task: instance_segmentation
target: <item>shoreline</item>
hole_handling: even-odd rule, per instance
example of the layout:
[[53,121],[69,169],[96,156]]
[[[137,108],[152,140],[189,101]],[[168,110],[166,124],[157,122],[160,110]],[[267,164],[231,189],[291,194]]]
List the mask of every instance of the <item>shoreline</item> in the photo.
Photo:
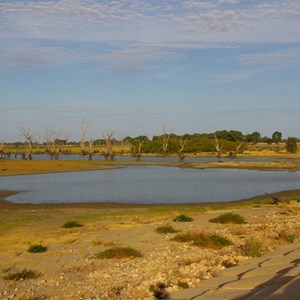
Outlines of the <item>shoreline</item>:
[[295,172],[300,171],[300,162],[290,162],[286,161],[282,162],[275,161],[267,162],[239,162],[235,161],[225,162],[221,161],[215,162],[193,162],[189,163],[167,162],[148,162],[142,161],[138,162],[124,161],[114,161],[110,162],[104,161],[67,161],[63,160],[53,161],[40,160],[32,161],[20,161],[0,160],[0,177],[5,176],[17,176],[43,174],[50,174],[70,172],[109,170],[124,168],[128,166],[149,166],[172,167],[198,169],[240,169],[262,171],[280,171]]
[[86,207],[93,208],[144,208],[167,207],[197,207],[220,206],[235,206],[252,205],[256,201],[261,201],[274,196],[279,197],[289,197],[297,195],[300,195],[300,189],[294,189],[290,190],[284,190],[272,193],[265,194],[261,194],[251,197],[237,200],[225,201],[214,202],[188,203],[152,203],[131,203],[109,202],[72,202],[50,203],[42,203],[20,202],[15,202],[7,201],[6,198],[10,196],[15,195],[21,191],[0,190],[0,209],[3,205],[10,206],[28,207],[45,208],[69,207],[86,208]]

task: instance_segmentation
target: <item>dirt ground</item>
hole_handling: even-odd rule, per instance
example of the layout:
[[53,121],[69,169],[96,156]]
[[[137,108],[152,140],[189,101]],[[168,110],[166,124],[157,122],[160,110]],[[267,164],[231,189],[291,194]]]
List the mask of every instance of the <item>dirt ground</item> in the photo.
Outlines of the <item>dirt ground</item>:
[[[284,193],[288,198],[293,200],[290,205],[279,207],[275,205],[266,204],[261,200],[266,197],[257,198],[249,202],[207,206],[195,205],[152,205],[82,204],[39,205],[25,204],[12,204],[2,200],[12,192],[0,191],[0,263],[1,267],[0,286],[0,299],[7,299],[129,299],[153,299],[151,288],[159,282],[166,283],[170,292],[187,286],[194,287],[202,280],[219,275],[223,269],[249,258],[241,250],[246,241],[254,237],[261,242],[264,251],[273,251],[280,243],[287,242],[280,238],[284,233],[299,237],[300,215],[299,191]],[[200,248],[190,244],[171,241],[175,234],[160,234],[156,232],[157,226],[170,225],[181,232],[194,231],[217,233],[231,240],[233,245],[219,249]],[[131,247],[141,252],[142,257],[117,259],[96,259],[95,254],[113,247]],[[213,223],[209,220],[227,211],[233,211],[244,217],[247,223],[242,225]],[[4,279],[9,275],[20,272],[25,269],[35,272],[37,278],[21,280],[12,280]],[[192,217],[194,221],[185,223],[173,222],[174,218],[183,213]],[[41,253],[31,253],[27,251],[30,245],[44,245],[48,250]],[[75,228],[62,228],[63,223],[75,220],[84,226]]]

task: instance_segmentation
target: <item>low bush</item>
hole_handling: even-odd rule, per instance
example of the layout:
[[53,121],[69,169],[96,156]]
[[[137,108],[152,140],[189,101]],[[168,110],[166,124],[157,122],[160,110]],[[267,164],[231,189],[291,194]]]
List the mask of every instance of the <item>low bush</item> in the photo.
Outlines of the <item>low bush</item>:
[[247,240],[242,248],[242,253],[247,256],[254,257],[259,257],[262,255],[263,247],[262,243],[260,241],[253,237],[251,237],[251,238]]
[[172,240],[179,242],[192,242],[193,245],[201,247],[217,249],[221,249],[223,247],[227,246],[232,245],[232,242],[228,239],[217,234],[210,234],[202,232],[187,232],[187,233],[175,235],[173,239]]
[[163,225],[165,226],[160,226],[156,228],[156,232],[160,234],[176,233],[179,231],[177,230],[170,225]]
[[47,247],[39,244],[34,244],[36,245],[32,245],[28,248],[27,252],[32,253],[42,253],[47,251]]
[[188,283],[186,282],[179,281],[177,284],[178,287],[182,289],[188,289],[189,287]]
[[180,215],[173,219],[174,222],[189,222],[194,221],[194,219],[190,217],[183,214]]
[[62,227],[67,228],[71,228],[80,227],[84,226],[76,221],[69,221],[65,223],[64,224]]
[[159,282],[155,285],[151,285],[149,288],[149,291],[152,292],[155,299],[169,299],[169,295],[167,291],[166,290],[166,285],[163,283]]
[[130,257],[142,257],[142,255],[139,251],[129,247],[115,247],[113,248],[107,249],[103,251],[96,254],[95,253],[95,258],[104,259],[110,259],[115,258],[120,259]]
[[225,224],[231,223],[234,224],[245,224],[246,222],[244,218],[238,214],[229,212],[230,213],[224,213],[217,217],[209,220],[211,222]]
[[284,230],[283,230],[279,232],[278,235],[277,239],[280,240],[284,241],[288,243],[293,243],[296,237],[296,235],[288,231]]
[[14,281],[29,279],[35,279],[40,275],[35,271],[24,269],[22,271],[14,273],[9,274],[3,277],[6,280],[16,280]]

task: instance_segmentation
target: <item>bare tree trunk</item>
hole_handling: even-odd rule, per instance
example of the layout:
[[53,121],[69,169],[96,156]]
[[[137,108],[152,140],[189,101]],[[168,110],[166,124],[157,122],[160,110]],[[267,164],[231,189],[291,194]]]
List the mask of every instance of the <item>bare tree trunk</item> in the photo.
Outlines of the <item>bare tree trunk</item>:
[[57,150],[56,147],[56,142],[59,136],[59,132],[57,132],[54,130],[46,130],[45,134],[45,138],[47,146],[47,150],[46,150],[50,156],[51,159],[54,159],[53,158],[57,160],[59,159],[59,155],[61,151],[60,146]]
[[71,136],[69,132],[68,132],[64,133],[65,146],[64,144],[65,147],[66,152],[68,149],[68,142],[70,138],[70,136]]
[[92,138],[89,142],[89,151],[88,160],[92,160],[93,150],[93,144],[94,142]]
[[243,142],[239,144],[238,145],[235,150],[236,151],[230,151],[228,157],[231,158],[237,158],[237,155],[241,148],[244,143]]
[[114,158],[115,154],[113,150],[113,138],[114,132],[105,132],[107,133],[102,133],[103,138],[105,139],[107,150],[107,155],[109,159],[109,160],[114,161]]
[[163,128],[163,134],[161,139],[163,154],[163,156],[166,156],[167,154],[169,142],[170,135],[172,132],[172,131],[168,133],[167,134],[166,127],[165,125]]
[[4,147],[5,149],[4,143],[2,140],[0,143],[0,158],[3,159],[5,155],[4,152]]
[[184,162],[185,158],[185,154],[183,152],[185,146],[187,141],[187,139],[185,139],[181,138],[180,141],[180,147],[178,155],[179,157],[179,161],[180,163],[184,163],[185,161]]
[[32,160],[32,152],[33,138],[33,134],[31,132],[30,128],[27,128],[27,129],[23,127],[20,127],[21,134],[22,134],[26,141],[27,146],[28,150],[28,160]]
[[136,161],[140,161],[142,156],[141,150],[142,146],[142,144],[145,142],[143,141],[138,141],[139,147],[138,148],[138,152],[136,156]]
[[90,123],[86,123],[83,119],[81,122],[80,129],[81,127],[81,131],[80,146],[82,155],[86,154],[85,153],[85,139],[87,131],[89,124]]
[[215,139],[215,148],[217,152],[217,157],[220,158],[221,158],[222,153],[223,145],[220,146],[216,135],[214,135]]

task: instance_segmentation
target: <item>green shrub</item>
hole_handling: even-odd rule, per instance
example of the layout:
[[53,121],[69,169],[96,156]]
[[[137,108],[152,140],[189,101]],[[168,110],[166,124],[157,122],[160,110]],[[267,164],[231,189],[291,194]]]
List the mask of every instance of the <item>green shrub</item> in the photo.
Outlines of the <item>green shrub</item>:
[[34,244],[36,245],[32,245],[28,248],[27,252],[32,253],[42,253],[47,251],[47,247],[39,244]]
[[165,226],[160,226],[156,228],[156,232],[160,234],[176,233],[179,231],[177,230],[170,225],[163,225]]
[[232,242],[228,239],[217,234],[211,234],[200,232],[187,232],[187,233],[175,235],[173,239],[172,240],[179,242],[192,242],[193,245],[203,247],[217,249],[221,249],[222,247],[232,245]]
[[40,275],[36,272],[31,270],[23,269],[22,271],[14,273],[12,273],[3,277],[6,280],[14,280],[18,281],[19,280],[31,279],[35,279]]
[[166,290],[166,285],[163,283],[159,282],[155,285],[151,285],[149,288],[149,291],[152,292],[155,299],[168,299],[168,292]]
[[71,228],[80,227],[84,226],[76,221],[69,221],[65,223],[64,224],[62,227],[67,228]]
[[262,255],[262,251],[263,247],[261,242],[253,237],[251,237],[251,238],[247,240],[242,248],[242,253],[247,256],[255,257],[259,257]]
[[183,214],[180,215],[173,219],[174,222],[189,222],[194,221],[194,219],[190,217]]
[[188,283],[179,281],[177,284],[178,287],[182,289],[188,289],[189,287]]
[[281,230],[283,231],[280,231],[277,238],[278,240],[282,240],[288,243],[293,243],[296,237],[295,234],[293,234],[285,230]]
[[110,259],[115,258],[120,259],[130,257],[142,257],[142,254],[138,251],[132,248],[128,247],[116,247],[108,249],[107,249],[103,251],[96,254],[95,253],[95,258],[104,259]]
[[230,213],[224,213],[217,217],[209,220],[211,222],[225,224],[231,223],[236,224],[245,224],[246,222],[244,218],[238,214],[229,212]]

